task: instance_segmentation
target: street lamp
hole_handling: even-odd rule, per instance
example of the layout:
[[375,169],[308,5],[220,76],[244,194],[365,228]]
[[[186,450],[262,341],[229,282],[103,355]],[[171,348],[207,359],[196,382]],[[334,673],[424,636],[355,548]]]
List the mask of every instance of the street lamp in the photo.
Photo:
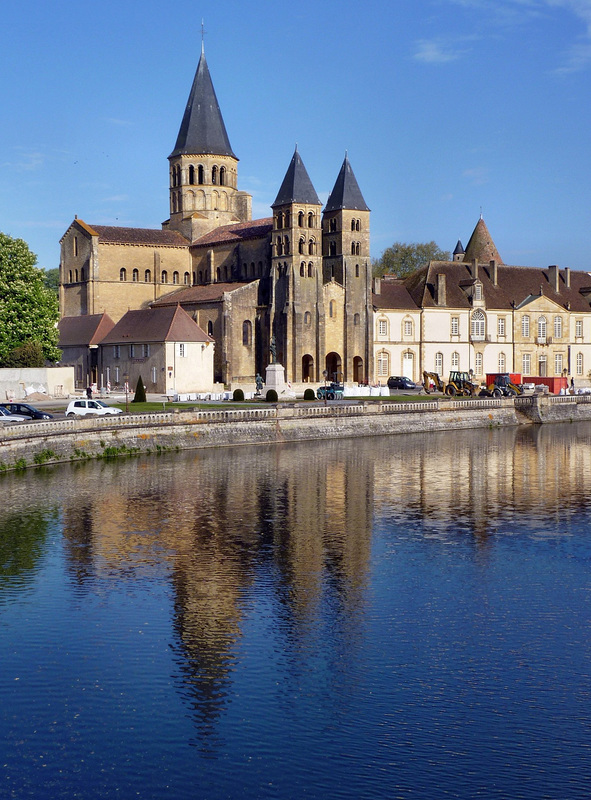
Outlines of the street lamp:
[[125,395],[126,409],[126,413],[130,412],[129,411],[128,395],[129,391],[129,375],[124,373],[123,380],[124,378]]
[[326,384],[328,375],[328,371],[325,369],[322,374],[323,374],[324,382],[324,404],[327,405],[327,388]]

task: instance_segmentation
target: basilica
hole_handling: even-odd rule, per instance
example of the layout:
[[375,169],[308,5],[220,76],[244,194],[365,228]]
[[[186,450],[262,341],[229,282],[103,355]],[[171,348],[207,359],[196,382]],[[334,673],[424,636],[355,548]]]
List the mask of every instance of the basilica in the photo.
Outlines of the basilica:
[[[213,380],[228,385],[252,383],[271,361],[271,341],[277,361],[285,367],[285,379],[292,383],[321,382],[325,371],[332,380],[368,382],[373,370],[371,268],[369,245],[369,210],[346,155],[326,205],[322,206],[297,147],[281,182],[269,217],[252,220],[252,197],[238,186],[238,159],[232,150],[203,49],[174,147],[169,157],[169,217],[159,230],[93,225],[76,217],[61,240],[60,287],[61,327],[68,328],[70,339],[75,340],[81,317],[90,316],[104,327],[106,314],[113,325],[130,311],[180,306],[214,345]],[[92,379],[99,380],[99,373],[115,368],[103,346],[89,366]],[[128,337],[147,336],[146,331],[127,330]]]

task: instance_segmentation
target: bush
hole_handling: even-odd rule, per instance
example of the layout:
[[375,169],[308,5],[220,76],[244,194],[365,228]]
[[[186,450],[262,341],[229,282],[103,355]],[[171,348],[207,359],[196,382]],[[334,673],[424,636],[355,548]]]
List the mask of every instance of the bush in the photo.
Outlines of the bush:
[[316,395],[314,390],[310,388],[306,388],[304,393],[304,397],[303,399],[307,401],[316,399]]
[[238,388],[233,391],[232,400],[238,402],[243,402],[245,398],[244,395],[244,391],[240,388]]
[[278,395],[276,390],[274,389],[270,389],[266,391],[266,396],[265,398],[266,402],[278,402]]
[[146,393],[142,378],[140,374],[137,383],[134,397],[131,402],[136,403],[146,403]]

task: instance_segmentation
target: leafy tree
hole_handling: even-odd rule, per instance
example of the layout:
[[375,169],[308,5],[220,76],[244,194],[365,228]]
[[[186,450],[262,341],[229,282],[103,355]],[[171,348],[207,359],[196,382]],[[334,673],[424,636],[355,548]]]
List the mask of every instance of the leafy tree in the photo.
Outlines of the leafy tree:
[[0,233],[0,367],[7,366],[10,361],[14,362],[14,350],[35,342],[40,346],[44,360],[55,362],[62,356],[57,346],[59,335],[57,328],[59,313],[57,296],[52,291],[47,289],[44,282],[44,270],[35,267],[37,258],[29,249],[25,241]]
[[37,368],[45,366],[45,360],[42,347],[40,343],[36,341],[30,341],[13,349],[8,355],[5,366],[15,368],[19,367],[26,368]]
[[46,288],[54,292],[59,297],[59,268],[54,268],[49,270],[45,270],[44,275],[44,281]]
[[403,278],[420,268],[432,260],[450,260],[451,254],[447,251],[442,251],[434,241],[424,243],[408,243],[396,242],[384,251],[379,259],[374,259],[372,266],[374,276],[379,277],[391,274]]
[[134,397],[132,401],[134,403],[146,403],[146,393],[144,384],[141,375],[138,378]]

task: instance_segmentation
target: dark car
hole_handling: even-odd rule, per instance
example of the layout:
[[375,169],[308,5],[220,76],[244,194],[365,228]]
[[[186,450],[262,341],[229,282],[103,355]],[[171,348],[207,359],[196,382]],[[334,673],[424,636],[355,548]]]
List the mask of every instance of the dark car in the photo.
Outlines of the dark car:
[[50,414],[25,403],[2,403],[0,405],[8,410],[12,414],[28,417],[29,419],[46,420],[53,419],[53,415]]
[[407,377],[401,376],[390,376],[387,382],[388,388],[393,389],[413,390],[417,388],[415,383]]

